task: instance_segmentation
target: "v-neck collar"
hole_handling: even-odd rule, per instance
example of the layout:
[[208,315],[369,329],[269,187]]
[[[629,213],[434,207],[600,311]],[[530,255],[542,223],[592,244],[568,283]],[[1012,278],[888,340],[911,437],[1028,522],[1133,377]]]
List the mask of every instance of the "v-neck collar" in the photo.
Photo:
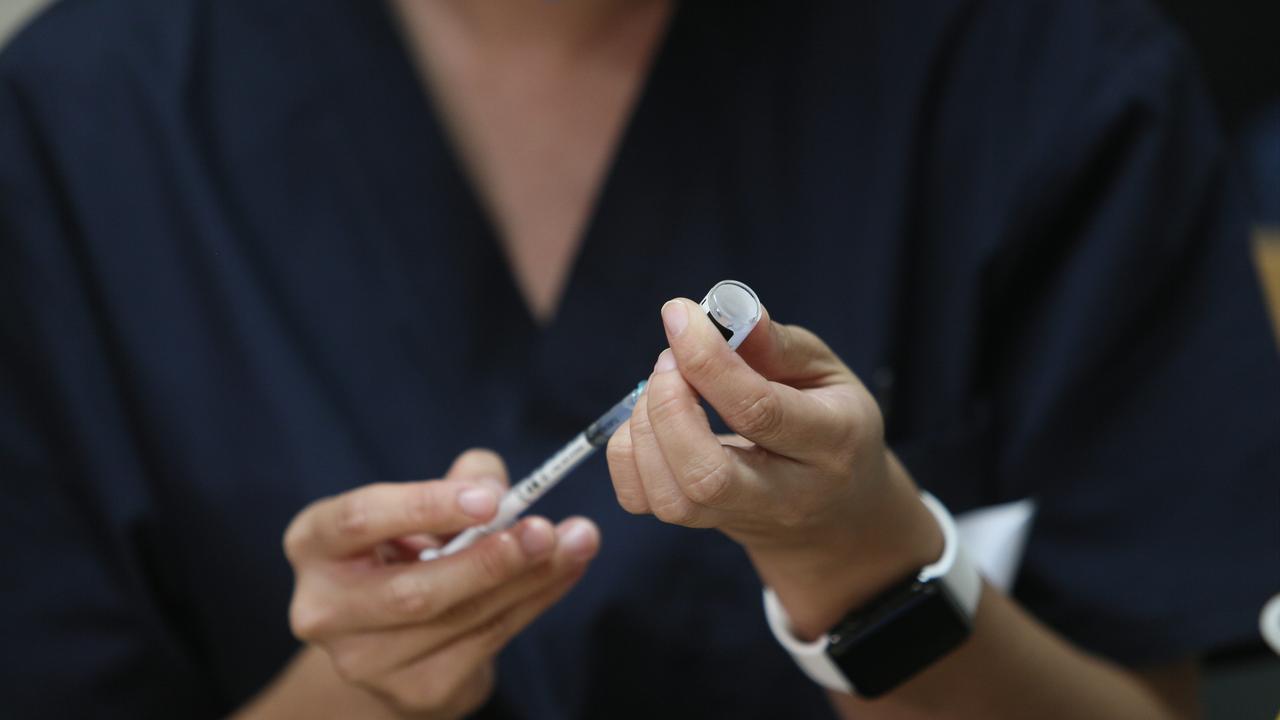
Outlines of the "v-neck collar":
[[610,143],[597,186],[593,190],[580,225],[575,231],[574,248],[565,273],[564,283],[551,316],[545,320],[537,318],[529,301],[518,291],[520,286],[514,261],[507,252],[508,239],[503,237],[498,220],[488,208],[484,194],[467,168],[456,138],[451,137],[444,110],[440,105],[439,95],[433,91],[414,57],[411,39],[405,38],[389,2],[377,2],[392,32],[399,40],[405,62],[416,79],[430,118],[431,139],[444,147],[443,154],[448,157],[448,173],[455,178],[461,178],[460,186],[467,197],[468,210],[482,218],[486,242],[495,246],[504,260],[506,278],[521,297],[526,322],[542,331],[551,329],[569,297],[569,292],[584,256],[599,240],[597,230],[606,216],[605,207],[620,171],[625,171],[624,148],[635,144],[633,136],[645,133],[645,109],[654,104],[651,95],[660,94],[663,85],[659,68],[663,58],[669,55],[668,46],[681,14],[682,3],[672,0],[644,65],[633,97],[629,98],[616,135]]
[[[366,209],[371,249],[382,256],[391,293],[416,354],[433,358],[443,351],[458,358],[460,371],[503,379],[506,391],[546,393],[540,414],[562,404],[590,403],[580,408],[562,408],[576,421],[619,392],[619,370],[643,378],[663,342],[656,310],[664,298],[693,293],[720,278],[700,276],[688,268],[725,266],[722,230],[714,221],[716,199],[698,179],[715,173],[715,149],[705,147],[709,125],[722,121],[706,97],[709,76],[691,82],[689,70],[702,68],[707,52],[697,28],[706,21],[700,3],[678,2],[614,152],[587,221],[555,318],[545,326],[536,322],[519,290],[497,233],[464,172],[387,8],[381,1],[329,0],[326,15],[306,21],[318,31],[308,44],[333,83],[319,99],[334,116],[345,148],[346,180],[357,205]],[[589,352],[567,352],[589,338],[602,341]],[[681,245],[697,248],[698,257],[675,258]],[[603,314],[627,321],[619,327],[601,327]],[[633,323],[651,318],[654,322],[638,335]],[[576,385],[576,392],[559,392],[567,382]]]
[[[536,337],[554,333],[567,311],[571,313],[584,270],[598,264],[599,247],[610,234],[610,208],[618,204],[613,200],[635,160],[633,149],[652,130],[650,118],[666,83],[664,77],[671,74],[669,59],[676,50],[685,3],[677,2],[666,22],[654,53],[607,161],[600,185],[588,208],[555,313],[547,321],[538,320],[521,292],[495,219],[490,215],[453,142],[435,100],[415,66],[411,52],[396,23],[393,12],[385,2],[359,2],[367,10],[369,25],[381,66],[387,74],[385,90],[400,98],[401,106],[414,109],[408,116],[431,159],[422,169],[424,175],[438,180],[422,191],[445,191],[444,200],[456,217],[452,223],[442,223],[433,235],[442,236],[447,232],[453,237],[438,237],[433,241],[448,243],[464,242],[479,245],[477,257],[482,257],[490,270],[490,303],[514,296],[517,301],[504,315],[506,324],[518,322],[522,330]],[[361,89],[368,89],[367,78],[360,83]],[[652,248],[636,248],[640,253]]]

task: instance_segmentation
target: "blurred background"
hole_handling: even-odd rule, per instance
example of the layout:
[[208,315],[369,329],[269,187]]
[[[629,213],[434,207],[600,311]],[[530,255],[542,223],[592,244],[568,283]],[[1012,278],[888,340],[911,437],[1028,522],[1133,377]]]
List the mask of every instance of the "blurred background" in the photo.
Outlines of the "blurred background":
[[49,0],[0,0],[0,44],[4,43],[35,11],[49,3]]
[[[1255,208],[1255,257],[1270,300],[1273,319],[1280,343],[1280,0],[1230,0],[1224,3],[1207,0],[1159,0],[1159,4],[1179,27],[1197,53],[1218,106],[1223,126],[1241,157],[1250,202]],[[1258,646],[1241,648],[1210,659],[1203,693],[1207,718],[1274,718],[1280,699],[1280,661]],[[0,47],[36,13],[55,0],[0,0]]]

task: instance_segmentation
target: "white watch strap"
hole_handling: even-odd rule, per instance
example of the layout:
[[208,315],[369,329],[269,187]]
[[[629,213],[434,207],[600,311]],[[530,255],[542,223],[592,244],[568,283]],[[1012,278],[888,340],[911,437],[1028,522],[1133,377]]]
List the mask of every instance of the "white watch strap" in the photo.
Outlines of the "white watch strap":
[[770,587],[763,590],[766,617],[775,638],[790,654],[795,662],[808,677],[817,683],[829,689],[849,694],[857,694],[838,667],[826,653],[829,642],[829,635],[824,634],[816,640],[806,643],[795,637],[790,630],[790,619],[777,597]]
[[957,527],[948,509],[930,493],[922,491],[919,497],[936,519],[944,537],[944,553],[938,561],[922,569],[918,577],[922,583],[938,577],[970,619],[975,616],[982,589],[981,577],[976,567],[960,542]]
[[[982,581],[976,567],[961,547],[955,523],[947,509],[929,493],[921,492],[921,500],[937,520],[944,537],[944,550],[939,560],[922,569],[917,578],[923,582],[938,578],[970,619],[975,615],[982,588]],[[826,653],[830,638],[827,634],[811,642],[804,642],[795,637],[790,630],[790,619],[772,589],[767,587],[763,590],[766,618],[775,638],[791,655],[802,671],[817,683],[832,690],[852,694],[856,692],[839,668]]]

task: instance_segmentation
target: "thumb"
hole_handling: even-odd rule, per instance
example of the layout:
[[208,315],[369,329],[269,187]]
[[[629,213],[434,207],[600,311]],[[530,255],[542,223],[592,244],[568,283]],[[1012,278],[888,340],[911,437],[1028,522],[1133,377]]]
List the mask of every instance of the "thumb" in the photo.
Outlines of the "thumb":
[[756,327],[739,348],[738,352],[748,364],[767,379],[802,388],[822,387],[840,382],[847,382],[852,373],[832,350],[816,335],[803,327],[778,323],[772,320],[767,309],[762,308],[762,315]]

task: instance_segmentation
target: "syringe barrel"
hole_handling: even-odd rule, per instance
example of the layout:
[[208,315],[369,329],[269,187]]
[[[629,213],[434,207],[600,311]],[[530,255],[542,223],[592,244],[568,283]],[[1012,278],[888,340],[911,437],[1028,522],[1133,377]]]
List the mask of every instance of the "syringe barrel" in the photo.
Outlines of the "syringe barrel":
[[593,448],[600,448],[605,446],[614,432],[630,417],[638,400],[646,385],[646,381],[642,381],[626,396],[584,430],[582,434]]

